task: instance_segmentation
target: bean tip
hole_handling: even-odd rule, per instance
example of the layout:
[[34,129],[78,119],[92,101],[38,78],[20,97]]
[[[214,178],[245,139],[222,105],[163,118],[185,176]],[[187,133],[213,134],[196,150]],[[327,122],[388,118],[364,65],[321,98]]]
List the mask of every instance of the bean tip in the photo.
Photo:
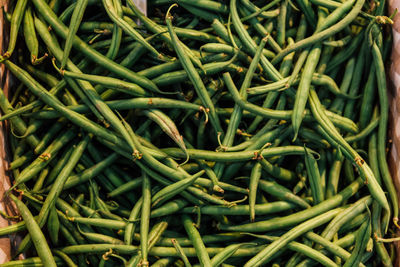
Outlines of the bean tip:
[[170,13],[171,9],[178,6],[178,5],[179,4],[175,3],[173,4],[168,8],[165,19],[168,20],[172,20],[173,18],[173,17]]
[[398,223],[399,219],[396,217],[394,217],[393,220],[394,225],[398,228],[396,229],[400,229],[400,227]]

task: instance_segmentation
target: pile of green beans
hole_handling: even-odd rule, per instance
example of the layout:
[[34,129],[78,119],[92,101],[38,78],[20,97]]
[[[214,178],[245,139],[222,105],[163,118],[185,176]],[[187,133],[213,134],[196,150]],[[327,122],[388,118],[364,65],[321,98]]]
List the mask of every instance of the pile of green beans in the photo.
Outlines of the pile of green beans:
[[[7,120],[9,128],[10,163],[7,168],[14,181],[3,200],[10,204],[8,213],[0,214],[10,221],[10,225],[0,229],[0,236],[16,234],[23,240],[15,247],[12,261],[1,266],[281,266],[393,266],[396,255],[394,244],[399,214],[398,199],[386,158],[390,143],[387,136],[388,106],[385,66],[391,48],[390,17],[385,16],[386,1],[277,0],[273,1],[226,0],[148,0],[148,17],[130,0],[14,0],[3,13],[10,25],[7,51],[1,54],[0,61],[17,82],[8,96],[0,89],[1,122]],[[25,260],[16,259],[23,252]]]

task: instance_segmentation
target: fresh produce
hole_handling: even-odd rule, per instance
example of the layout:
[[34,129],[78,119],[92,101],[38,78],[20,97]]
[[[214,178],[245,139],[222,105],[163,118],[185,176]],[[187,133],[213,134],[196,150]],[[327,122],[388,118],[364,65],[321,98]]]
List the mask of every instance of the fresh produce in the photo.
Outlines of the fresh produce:
[[10,24],[8,50],[2,54],[0,61],[18,82],[8,97],[0,90],[1,121],[8,120],[11,163],[8,168],[15,182],[4,198],[14,201],[17,208],[2,216],[18,222],[0,230],[1,236],[18,233],[22,238],[13,257],[25,252],[26,259],[12,261],[1,266],[244,266],[393,266],[396,255],[393,244],[398,223],[398,200],[386,159],[388,146],[387,128],[389,112],[384,62],[388,59],[391,46],[390,17],[385,16],[385,1],[349,0],[342,2],[328,0],[264,1],[160,0],[148,1],[148,18],[131,0],[75,1],[15,0],[4,13]]

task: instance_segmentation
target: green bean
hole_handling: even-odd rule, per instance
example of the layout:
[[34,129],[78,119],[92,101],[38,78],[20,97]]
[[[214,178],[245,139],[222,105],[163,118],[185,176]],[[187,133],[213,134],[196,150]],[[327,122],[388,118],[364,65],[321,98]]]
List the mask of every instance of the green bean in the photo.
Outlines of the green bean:
[[[135,98],[118,100],[106,101],[104,102],[112,109],[120,111],[121,110],[128,110],[134,108],[174,108],[189,109],[195,111],[201,111],[205,109],[202,106],[195,104],[183,101],[171,99],[154,97],[155,98],[146,98],[139,97]],[[48,110],[44,110],[33,113],[32,117],[43,119],[50,119],[58,117],[62,115],[55,110],[49,109]],[[89,108],[84,105],[72,105],[66,107],[70,110],[79,113],[89,113]]]
[[[66,240],[69,245],[78,245],[78,244],[74,237],[65,226],[61,224],[60,227],[60,232]],[[79,255],[78,258],[78,265],[80,266],[86,263],[85,262],[83,255]],[[56,259],[57,261],[57,258]]]
[[[179,70],[177,71],[173,71],[168,73],[164,73],[157,77],[152,80],[153,82],[159,86],[165,86],[173,84],[180,82],[186,81],[189,76],[190,79],[190,75],[189,75],[186,70]],[[203,69],[199,69],[198,73],[200,76],[216,74],[222,71],[226,68],[233,65],[232,62],[236,61],[236,55],[234,55],[230,60],[226,61],[209,63],[203,65]]]
[[115,220],[109,219],[95,218],[75,217],[68,217],[68,219],[72,222],[80,223],[98,227],[104,227],[102,228],[121,230],[119,229],[124,229],[127,224],[126,222],[122,221]]
[[[116,171],[110,168],[111,169],[106,169],[104,170],[104,174],[111,183],[112,185],[116,187],[120,186],[126,182],[121,178],[118,176],[121,174],[116,173]],[[101,152],[92,144],[94,143],[89,143],[88,148],[88,150],[90,154],[95,161],[99,163],[100,162],[104,159],[102,156]],[[94,164],[93,162],[89,162],[88,166],[93,166]]]
[[213,191],[217,192],[224,193],[224,189],[223,189],[219,186],[219,182],[218,178],[213,170],[210,166],[208,166],[206,162],[202,160],[197,160],[197,161],[199,164],[211,181],[213,185],[212,188]]
[[386,160],[386,142],[387,122],[388,118],[389,106],[387,97],[386,92],[386,81],[384,75],[383,76],[384,66],[383,61],[380,50],[375,42],[372,47],[372,51],[376,72],[378,88],[379,99],[380,105],[380,121],[378,127],[377,145],[378,159],[379,169],[381,173],[381,177],[389,193],[390,200],[393,207],[393,222],[397,225],[398,217],[398,209],[399,211],[397,194],[392,180]]
[[186,146],[182,136],[180,134],[174,122],[166,115],[161,111],[157,109],[151,109],[149,110],[144,110],[143,112],[148,118],[152,120],[158,124],[163,131],[178,145],[187,155],[186,161],[182,164],[186,163],[189,159],[187,152]]
[[12,70],[14,74],[20,78],[25,83],[31,85],[30,89],[34,91],[36,94],[40,95],[41,99],[54,108],[62,114],[68,114],[68,118],[74,122],[77,123],[86,129],[111,141],[111,139],[114,144],[118,142],[119,138],[105,129],[92,122],[81,115],[71,111],[64,106],[56,99],[51,95],[28,75],[28,74],[9,61],[5,61],[4,63],[8,68]]
[[195,88],[198,95],[202,101],[203,105],[209,110],[210,121],[212,124],[216,133],[220,132],[222,133],[223,131],[221,127],[220,122],[217,115],[213,104],[200,77],[193,65],[186,54],[185,51],[172,27],[172,18],[169,13],[166,16],[166,21],[169,33],[173,42],[174,48],[183,66]]
[[181,2],[187,4],[192,5],[212,11],[219,13],[225,14],[229,13],[229,11],[228,7],[224,4],[207,0],[200,0],[195,2],[187,0],[181,0],[178,2]]
[[286,30],[286,20],[288,4],[288,1],[284,1],[284,3],[280,6],[280,10],[278,18],[278,20],[277,41],[278,43],[281,47],[284,46],[285,42]]
[[[11,234],[20,232],[26,230],[26,228],[25,221],[21,221],[14,224],[13,224],[0,228],[0,236],[10,235]],[[37,216],[35,216],[34,218],[36,221]]]
[[74,37],[76,34],[78,30],[88,3],[88,0],[79,0],[81,1],[77,1],[76,5],[72,14],[71,20],[66,39],[64,47],[64,50],[61,62],[61,70],[62,68],[63,70],[67,63],[74,39]]
[[334,209],[324,213],[314,218],[304,222],[288,231],[275,241],[273,242],[248,261],[244,266],[259,266],[268,262],[270,257],[276,252],[287,244],[294,239],[304,233],[327,222],[335,216],[342,209],[338,208],[339,209]]
[[250,175],[249,186],[249,209],[250,221],[254,222],[256,213],[255,209],[257,192],[257,187],[258,187],[261,176],[261,164],[258,162],[256,162],[253,167]]
[[175,239],[171,239],[171,241],[175,248],[178,254],[182,260],[185,266],[186,267],[190,267],[192,266],[189,261],[185,253],[182,248],[179,244],[179,242]]
[[[235,48],[229,45],[221,43],[207,43],[200,47],[200,51],[203,51],[213,53],[226,53],[232,55],[234,55],[236,51],[237,52]],[[247,63],[252,60],[251,59],[251,58],[243,52],[239,50],[238,55],[238,59],[242,61],[243,63]]]
[[180,3],[181,6],[194,15],[205,20],[210,22],[219,17],[218,16],[218,15],[213,12],[205,10],[206,9],[196,7],[196,6],[185,3]]
[[151,194],[151,188],[150,179],[145,173],[143,176],[142,191],[143,189],[143,202],[141,206],[140,233],[140,248],[141,262],[140,260],[141,265],[147,266],[149,265],[148,258],[148,235],[149,229],[150,213],[151,201],[152,203]]
[[[385,246],[382,242],[398,240],[386,237],[393,205],[388,202],[382,188],[394,190],[381,182],[382,166],[377,149],[386,153],[386,135],[381,132],[388,119],[382,115],[387,109],[380,96],[386,85],[381,80],[383,71],[381,64],[390,50],[390,35],[382,34],[381,24],[389,24],[392,19],[384,16],[383,2],[375,9],[364,6],[364,0],[355,0],[340,2],[310,0],[260,2],[244,0],[220,1],[155,0],[150,2],[149,16],[145,15],[132,0],[123,3],[119,0],[87,1],[88,11],[72,0],[34,0],[23,11],[24,26],[17,32],[19,37],[28,36],[18,51],[18,65],[3,57],[1,62],[21,84],[10,94],[5,83],[5,92],[0,91],[0,107],[6,115],[0,120],[10,119],[11,171],[17,181],[15,185],[35,217],[37,224],[47,236],[49,246],[57,251],[56,264],[76,266],[140,265],[247,266],[342,266],[393,265],[393,246]],[[37,255],[29,230],[16,252]],[[31,56],[48,52],[54,57],[53,62],[36,60],[41,66],[33,66]],[[19,233],[27,229],[24,222],[1,230],[0,234]],[[375,235],[362,235],[358,229],[370,221]],[[86,14],[80,18],[71,17],[74,11]],[[11,22],[13,14],[4,12],[4,17]],[[14,213],[4,215],[7,220],[15,219]],[[176,2],[183,8],[171,10]],[[367,208],[372,202],[372,216]],[[375,83],[379,94],[376,99]]]
[[[117,57],[122,40],[122,30],[115,22],[112,28],[112,33],[111,43],[106,55],[106,57],[107,57],[113,60]],[[116,13],[119,17],[123,17],[123,12],[122,5],[121,1],[117,0],[113,1],[113,3]]]
[[[248,19],[250,23],[261,36],[263,37],[267,36],[267,42],[272,49],[276,52],[278,53],[282,50],[281,48],[281,44],[278,44],[273,38],[270,34],[270,33],[256,18],[252,17],[250,17],[251,15],[246,9],[242,8],[239,5],[239,10],[247,16],[244,18],[248,18]],[[269,51],[270,50],[263,49],[263,53],[266,57],[268,51],[269,53],[268,54],[275,55],[274,53]],[[243,19],[240,20],[243,21]]]
[[100,212],[102,216],[108,219],[118,220],[119,221],[123,221],[123,219],[119,216],[112,213],[111,210],[107,204],[100,198],[99,193],[99,187],[95,181],[90,181],[90,186],[89,190],[91,191],[92,197],[92,201],[94,208],[95,208]]
[[39,130],[38,129],[42,127],[44,122],[39,120],[37,120],[28,125],[28,126],[23,136],[20,136],[20,138],[25,138],[25,137],[35,133]]
[[325,149],[326,148],[330,148],[330,144],[324,139],[322,139],[320,134],[313,130],[305,128],[302,128],[304,129],[300,132],[299,133],[301,138],[303,138],[300,140],[304,140],[304,139],[308,142],[309,142],[313,143],[321,148]]
[[292,267],[297,266],[302,259],[303,257],[304,256],[300,253],[296,253],[287,261],[287,265],[286,263],[285,267]]
[[344,148],[343,152],[347,159],[348,159],[355,163],[363,179],[367,181],[367,185],[369,190],[371,194],[380,204],[384,209],[388,211],[390,210],[389,205],[381,187],[380,186],[370,168],[353,148],[347,143],[330,122],[328,118],[324,118],[324,111],[322,107],[314,90],[311,89],[309,99],[310,97],[310,102],[313,113],[320,125],[326,130],[330,137],[334,139],[340,146]]
[[[132,9],[135,14],[140,20],[151,32],[160,34],[160,37],[171,46],[173,46],[172,38],[169,34],[165,32],[165,28],[160,26],[150,19],[145,16],[135,5],[132,1],[128,1],[127,3],[130,8]],[[181,45],[185,51],[187,55],[193,63],[195,65],[198,67],[202,68],[202,65],[199,59],[195,57],[195,55],[194,51],[190,49],[185,45],[182,43]],[[186,9],[186,5],[182,5],[185,7]]]
[[[299,74],[304,63],[307,59],[311,48],[307,48],[302,51],[298,58],[296,63],[295,63],[293,71],[290,76],[290,77],[285,85],[286,88],[289,88],[292,84],[296,78],[298,74]],[[316,52],[318,51],[316,50],[315,50]]]
[[[40,257],[30,257],[25,259],[19,260],[15,260],[6,262],[2,264],[2,266],[7,267],[31,267],[29,266],[37,267],[46,266],[43,262]],[[63,260],[58,257],[54,257],[55,263],[60,264],[64,263],[63,262]]]
[[[132,45],[133,49],[129,49],[128,51],[130,51],[122,60],[120,63],[120,65],[126,68],[130,68],[136,64],[137,62],[145,53],[147,51],[145,47],[139,43],[135,43]],[[150,41],[158,35],[156,33],[155,35],[149,36],[149,37],[144,40],[146,41]]]
[[[87,241],[85,239],[74,226],[66,217],[61,211],[57,210],[57,214],[59,215],[59,219],[61,223],[60,228],[60,233],[67,239],[71,241],[72,237],[75,241],[70,244],[72,245],[85,244]],[[83,226],[87,231],[92,231],[91,227]],[[68,237],[65,236],[67,235],[65,232],[66,231],[68,232]],[[77,258],[81,258],[80,256]]]
[[187,233],[193,244],[196,250],[196,253],[200,262],[202,266],[212,266],[211,260],[209,255],[203,242],[199,233],[195,227],[194,226],[192,221],[188,215],[183,215],[182,218],[183,224]]
[[[133,83],[122,81],[118,79],[110,77],[106,77],[94,75],[79,73],[70,71],[62,70],[61,74],[66,77],[78,79],[100,84],[127,94],[137,96],[145,96],[149,94],[144,89]],[[158,93],[161,91],[157,91]]]
[[326,197],[328,198],[336,194],[337,192],[340,176],[343,161],[343,157],[339,149],[336,152],[335,159],[332,164],[332,166],[329,172],[329,177],[326,189]]
[[[310,231],[311,232],[309,232],[305,234],[306,238],[317,243],[322,245],[326,250],[336,255],[345,260],[347,260],[351,255],[350,253],[341,247]],[[364,264],[360,263],[359,265],[360,267],[365,266]]]
[[[133,145],[126,130],[120,121],[117,117],[105,103],[104,103],[90,83],[78,80],[78,84],[83,88],[86,95],[96,108],[108,121],[119,133],[121,133],[124,138],[128,143],[131,146],[132,150],[136,150]],[[56,46],[51,44],[49,38],[52,38],[48,35],[46,35],[46,31],[43,28],[44,25],[36,18],[35,23],[41,35],[45,42],[47,39],[47,44],[58,59],[60,59],[61,54],[61,50]],[[75,72],[80,72],[80,70],[70,61],[67,62],[67,67]]]
[[[122,245],[102,244],[88,244],[90,245],[85,245],[69,246],[59,249],[63,252],[67,254],[94,253],[105,253],[111,249],[122,254],[131,254],[137,252],[138,248],[135,246]],[[149,252],[150,255],[163,257],[164,256],[178,256],[174,247],[153,247]],[[253,255],[259,251],[266,246],[259,246],[251,248],[242,248],[237,250],[232,256],[235,257],[241,257],[246,256]],[[195,248],[189,247],[191,248],[183,248],[183,249],[188,257],[196,257],[197,252]],[[225,248],[206,248],[209,255],[213,256],[222,251]]]
[[101,218],[101,217],[98,213],[98,211],[97,211],[74,200],[74,205],[76,205],[80,208],[77,209],[77,212],[81,212],[84,216],[94,218]]
[[365,221],[357,232],[356,240],[355,243],[355,247],[351,255],[346,261],[343,266],[347,267],[350,266],[358,266],[361,261],[361,256],[362,254],[357,252],[365,250],[366,247],[369,239],[371,235],[371,223],[369,218],[367,221]]
[[[76,4],[77,3],[70,3],[70,5],[61,13],[59,17],[62,22],[64,23],[69,19],[73,12],[75,8]],[[51,9],[50,5],[49,8]]]
[[119,244],[124,244],[124,242],[120,240],[110,236],[101,234],[94,233],[84,232],[79,228],[79,223],[78,225],[78,229],[81,234],[90,241],[92,242],[99,243]]
[[[71,155],[68,162],[61,171],[58,175],[51,188],[44,202],[39,214],[38,219],[38,224],[41,228],[44,225],[49,215],[50,211],[54,208],[56,200],[60,194],[61,190],[65,183],[68,177],[79,160],[88,143],[90,139],[90,136],[86,136],[77,146],[73,153]],[[29,243],[29,236],[27,236],[25,243],[23,241],[18,249],[21,251],[25,250],[23,244],[26,245]]]
[[367,126],[361,131],[357,134],[352,136],[349,136],[345,137],[345,140],[349,143],[356,142],[366,137],[372,133],[378,125],[380,120],[379,116],[378,118],[373,118]]
[[153,47],[132,27],[125,21],[119,17],[112,3],[112,1],[108,0],[102,0],[103,4],[107,13],[113,22],[117,24],[120,27],[128,34],[136,40],[145,47],[158,58],[163,59],[163,56]]
[[339,215],[334,218],[325,229],[320,235],[328,240],[331,240],[341,227],[347,224],[352,220],[355,219],[353,218],[362,212],[363,212],[366,207],[371,204],[372,201],[370,195],[359,200],[355,203],[343,211],[339,213]]
[[304,16],[310,26],[311,24],[314,29],[317,21],[315,14],[308,0],[298,0],[295,2],[297,2],[300,8],[304,14]]
[[283,127],[277,127],[274,129],[270,129],[273,128],[273,123],[268,123],[254,135],[249,139],[245,141],[244,142],[226,149],[227,152],[234,151],[247,150],[261,147],[265,144],[272,141],[273,140],[280,134],[281,134],[282,130]]
[[293,172],[287,169],[274,165],[267,160],[263,158],[261,158],[260,162],[263,169],[265,171],[274,177],[285,182],[292,181],[296,178],[296,174]]
[[137,253],[139,247],[135,246],[122,245],[112,244],[83,244],[85,245],[67,246],[60,249],[59,250],[67,254],[67,255],[72,254],[94,253],[104,253],[110,250],[110,248],[113,252],[117,252],[121,254],[128,254]]
[[[217,19],[213,19],[211,25],[213,29],[217,34],[220,37],[226,42],[229,43],[231,43],[231,42],[228,31],[225,27],[223,23],[222,23]],[[232,37],[234,41],[238,46],[243,46],[240,44],[242,44],[240,40],[235,36]],[[232,45],[234,44],[230,44]]]
[[372,114],[373,110],[373,101],[375,97],[376,93],[375,91],[376,87],[375,88],[376,79],[377,75],[374,75],[374,72],[376,72],[374,64],[373,64],[370,69],[368,74],[368,78],[363,89],[364,92],[361,101],[360,116],[359,118],[360,122],[360,126],[363,130],[367,125],[368,121],[366,118],[368,117],[370,118]]
[[154,244],[157,244],[168,227],[169,225],[170,217],[166,217],[155,224],[152,228],[149,233],[149,249],[150,249],[156,245]]
[[[157,256],[177,256],[174,248],[160,247],[154,247],[150,252],[150,254]],[[256,246],[258,247],[244,248],[239,249],[231,256],[234,257],[245,257],[250,255],[254,255],[258,251],[264,246]],[[185,253],[188,257],[196,257],[196,253],[197,253],[195,248],[183,248],[183,249]],[[207,251],[210,256],[213,256],[222,251],[225,248],[206,248]]]
[[76,267],[79,265],[76,265],[70,257],[66,254],[58,250],[53,250],[53,253],[59,257],[66,263],[68,267]]
[[[165,185],[167,185],[171,184],[170,182],[163,177],[153,171],[145,168],[147,167],[143,164],[138,164],[142,169],[142,170],[154,179],[161,183]],[[199,204],[203,203],[203,202],[195,198],[190,194],[187,192],[183,191],[182,193],[181,191],[181,195],[189,201],[196,204]],[[190,189],[189,190],[190,192]]]
[[253,12],[255,12],[251,15],[255,16],[259,16],[263,18],[271,18],[271,14],[272,16],[276,16],[280,13],[275,11],[278,11],[278,9],[274,11],[270,11],[266,11],[281,1],[277,0],[275,0],[269,3],[263,7],[261,8],[259,8],[251,2],[247,0],[241,0],[241,4],[242,4],[248,9]]
[[343,201],[349,198],[356,193],[362,184],[362,179],[358,179],[355,181],[340,192],[335,196],[320,203],[308,209],[287,216],[274,218],[269,220],[239,225],[222,225],[219,227],[223,230],[237,231],[256,232],[264,232],[279,229],[297,224],[315,216],[317,216],[340,205]]
[[[174,29],[178,37],[192,39],[190,40],[195,40],[208,43],[212,43],[212,42],[224,44],[226,42],[222,40],[222,39],[210,34],[196,30],[190,29],[186,27],[187,28],[174,27]],[[203,60],[201,59],[199,60],[203,61],[205,59],[203,57]],[[164,27],[165,31],[168,29]]]
[[[187,149],[188,154],[191,159],[200,159],[209,161],[222,162],[238,162],[250,160],[256,160],[260,156],[265,158],[277,156],[292,155],[302,155],[306,153],[303,147],[297,146],[283,146],[281,147],[273,147],[265,149],[260,152],[259,150],[251,150],[235,152],[218,152],[205,150],[193,149]],[[171,148],[166,148],[161,150],[163,152],[172,157],[179,158],[184,158],[186,154],[179,149]],[[306,150],[313,154],[317,154],[316,152],[309,149]]]
[[196,179],[203,174],[204,174],[204,171],[201,171],[192,176],[175,183],[165,187],[154,195],[151,200],[152,204],[152,207],[158,206],[162,203],[173,197],[177,194],[184,190],[188,187],[193,184]]
[[[338,266],[329,258],[322,253],[316,250],[311,248],[308,244],[304,244],[294,241],[292,241],[286,245],[291,250],[296,251],[310,258],[316,261],[325,266]],[[278,237],[272,236],[265,236],[251,234],[251,236],[257,237],[261,239],[270,241],[274,241],[278,239]],[[307,235],[313,232],[309,232],[305,234]],[[288,261],[288,265],[290,266]]]
[[306,209],[311,207],[306,201],[299,197],[295,195],[289,190],[283,186],[273,181],[260,180],[259,185],[260,189],[275,197],[284,201],[290,202],[302,208]]
[[[72,153],[74,149],[74,146],[71,147],[71,148],[64,152],[62,159],[55,164],[48,175],[46,179],[45,184],[47,186],[54,181],[63,168],[66,164]],[[42,186],[41,188],[38,188],[38,190],[42,190]]]
[[22,166],[28,162],[35,157],[34,156],[31,152],[25,153],[27,154],[22,155],[15,160],[10,163],[8,169],[9,171],[17,169]]
[[10,190],[16,187],[20,184],[30,180],[44,168],[45,168],[54,157],[58,153],[60,149],[75,137],[75,134],[73,130],[69,130],[60,134],[58,137],[58,139],[52,142],[41,155],[38,156],[28,167],[24,169],[16,179],[15,183]]
[[321,45],[314,45],[311,49],[307,58],[304,68],[304,70],[301,76],[300,81],[296,95],[292,116],[291,118],[294,131],[294,136],[293,140],[295,140],[298,134],[303,115],[307,101],[307,97],[308,93],[311,83],[311,78],[314,71],[318,63],[321,52]]
[[322,186],[321,177],[318,167],[318,166],[317,162],[312,154],[307,151],[305,151],[305,162],[307,173],[307,175],[311,189],[311,191],[313,199],[313,204],[315,205],[320,203],[324,201],[325,197]]
[[[231,115],[229,124],[225,135],[220,148],[229,147],[233,145],[235,133],[237,131],[242,115],[242,109],[239,105],[235,104],[234,109]],[[267,38],[263,38],[260,44],[250,65],[249,69],[241,86],[239,93],[243,99],[247,99],[247,94],[246,90],[250,85],[256,68],[260,59],[261,54],[262,50],[266,44]],[[217,178],[221,177],[224,168],[222,164],[217,164],[214,168]]]
[[185,207],[189,203],[186,201],[181,199],[178,199],[165,203],[163,206],[152,210],[150,216],[152,218],[159,217],[172,214],[180,210]]
[[[243,235],[239,233],[219,233],[221,234],[209,235],[204,235],[203,234],[202,239],[205,244],[214,244],[231,241],[236,241],[243,237]],[[184,237],[176,237],[175,239],[179,242],[181,246],[185,247],[192,246],[192,242],[190,238]],[[166,237],[167,238],[161,238],[157,243],[157,245],[169,247],[174,246],[171,242],[170,238]],[[176,234],[173,235],[176,236]]]
[[28,6],[25,11],[24,15],[23,24],[23,31],[24,37],[27,47],[31,54],[31,62],[33,65],[38,64],[42,62],[44,58],[46,58],[47,54],[45,54],[42,58],[38,58],[39,50],[39,42],[37,38],[34,26],[33,16],[32,14],[32,10],[30,6]]
[[[211,215],[215,215],[219,214],[226,215],[249,215],[249,205],[237,205],[232,207],[214,206],[204,206],[200,207],[201,214]],[[285,201],[278,201],[262,204],[255,204],[255,212],[260,215],[265,215],[278,212],[283,212],[295,208],[295,205],[289,202]],[[195,214],[197,209],[193,207],[187,207],[182,210],[183,213],[190,213]]]
[[109,198],[110,197],[114,197],[125,193],[132,190],[137,187],[141,185],[142,181],[142,179],[140,178],[136,178],[126,183],[121,185],[112,191],[107,194]]
[[383,266],[393,266],[392,261],[383,243],[379,242],[377,242],[377,237],[380,237],[382,232],[381,231],[380,218],[381,212],[381,208],[375,200],[372,205],[372,216],[371,218],[372,230],[374,233],[374,246],[378,256],[380,259]]
[[28,1],[26,0],[20,0],[16,2],[16,5],[13,14],[12,13],[11,21],[10,25],[11,25],[7,51],[3,54],[2,59],[6,59],[10,58],[12,54],[15,49],[18,33],[20,25],[23,19]]
[[242,247],[256,245],[253,243],[241,243],[237,244],[233,244],[228,246],[223,250],[214,256],[211,260],[212,267],[213,266],[219,266],[233,254],[240,248]]
[[[21,118],[17,117],[14,117],[10,119],[11,126],[13,130],[11,131],[15,131],[17,135],[22,135],[26,132],[26,128],[27,128],[25,123]],[[0,107],[5,114],[12,112],[13,109],[11,105],[4,94],[3,90],[0,90]],[[28,143],[31,147],[36,147],[39,142],[39,139],[34,135],[30,135],[26,137],[26,139]]]
[[[64,190],[71,188],[79,184],[81,184],[86,182],[92,178],[95,177],[101,173],[104,169],[108,167],[114,162],[118,159],[118,155],[115,153],[110,154],[110,155],[100,162],[80,173],[75,175],[71,175],[64,184],[63,189]],[[46,188],[44,190],[45,192],[49,190],[50,189]]]
[[48,143],[55,135],[59,133],[59,132],[66,124],[66,120],[64,119],[59,119],[59,121],[58,121],[52,126],[50,128],[44,137],[43,137],[34,150],[35,155],[36,154],[39,154],[43,152],[48,144]]
[[[333,71],[332,70],[353,55],[356,50],[360,46],[360,42],[362,42],[364,36],[363,31],[353,38],[353,39],[349,46],[346,47],[345,51],[343,50],[335,55],[331,60],[331,64],[327,67],[327,72]],[[362,55],[363,53],[363,49],[361,48],[360,54]]]
[[138,74],[142,75],[147,78],[152,79],[165,73],[176,71],[181,68],[181,64],[179,60],[176,60],[172,62],[168,62],[151,67],[138,72]]
[[[274,110],[260,107],[249,102],[242,100],[234,85],[232,80],[230,77],[229,73],[224,73],[223,77],[228,89],[232,95],[236,103],[238,103],[243,109],[261,116],[269,118],[285,120],[289,120],[293,112],[282,110],[283,111],[278,110]],[[327,116],[331,118],[334,124],[341,128],[351,131],[357,132],[358,130],[356,125],[352,122],[347,121],[345,118],[338,116],[333,113],[329,113],[327,110]],[[305,121],[309,120],[308,113],[307,110],[304,119]]]
[[353,8],[344,18],[334,25],[324,29],[319,32],[314,34],[311,36],[293,44],[289,46],[283,50],[272,60],[272,64],[275,64],[280,61],[283,57],[292,52],[309,46],[315,43],[326,39],[340,31],[344,28],[348,26],[358,15],[364,3],[364,0],[357,0]]
[[50,238],[53,243],[53,244],[57,245],[58,244],[59,236],[59,229],[60,225],[59,220],[55,206],[51,207],[49,212],[47,226]]
[[[136,83],[144,88],[151,90],[157,88],[152,82],[145,78],[117,64],[113,61],[103,56],[99,53],[93,49],[79,38],[75,36],[74,38],[73,47],[81,51],[89,58],[100,64],[107,69],[113,72],[123,76],[129,80]],[[67,34],[67,29],[43,0],[34,0],[33,3],[38,11],[48,22],[57,33],[61,35],[61,37],[66,38]]]
[[[42,105],[42,102],[38,100],[36,100],[20,108],[9,112],[0,118],[0,121],[5,120],[24,113],[29,111],[33,109]],[[53,94],[56,94],[66,86],[66,84],[65,80],[60,81],[55,87],[52,88],[49,92]]]
[[151,265],[154,267],[165,267],[171,264],[173,264],[174,258],[172,257],[166,257],[168,258],[163,258],[159,259]]
[[[248,50],[252,51],[254,55],[256,52],[256,45],[247,32],[244,28],[243,24],[240,21],[239,16],[237,11],[236,0],[230,2],[230,7],[232,18],[232,23],[235,28],[235,29],[240,37],[241,40]],[[265,56],[261,55],[260,61],[266,76],[267,76],[271,77],[274,81],[282,79],[281,75],[279,73],[274,67],[266,58]]]
[[143,202],[143,198],[140,198],[133,207],[129,216],[129,220],[132,221],[128,223],[125,227],[124,239],[124,243],[128,245],[131,245],[134,231],[136,226],[134,221],[138,218]]
[[[264,101],[262,106],[265,108],[269,108],[271,107],[278,96],[278,94],[276,93],[272,93],[268,94]],[[264,118],[263,117],[258,115],[253,121],[248,130],[250,132],[254,131],[255,127],[256,129],[258,125]],[[282,95],[281,95],[278,100],[276,107],[277,110],[282,110],[284,109],[286,104],[286,100],[284,96]],[[269,126],[274,124],[275,122],[276,124],[276,120],[269,120],[267,124],[262,128],[265,129],[269,124]]]
[[346,45],[350,41],[352,37],[351,35],[348,35],[342,38],[342,39],[331,41],[324,41],[323,44],[327,46],[340,47],[342,47]]
[[[340,90],[343,92],[347,92],[350,86],[353,79],[353,73],[355,70],[355,58],[353,57],[347,62],[345,70],[345,75],[344,75],[340,86]],[[329,109],[337,113],[341,114],[345,105],[345,103],[339,99],[335,99]]]
[[[156,167],[160,170],[164,170],[164,174],[168,176],[174,180],[182,180],[182,176],[186,177],[190,175],[186,173],[181,170],[182,169],[175,170],[163,164],[156,159],[151,155],[142,149],[142,145],[138,142],[137,138],[132,129],[130,125],[123,121],[125,125],[129,131],[135,143],[143,153],[142,155],[145,161],[152,166]],[[199,197],[207,200],[217,204],[228,204],[227,202],[214,197],[198,189],[193,187],[188,187],[188,191]],[[146,173],[148,173],[152,171],[139,162],[135,163]],[[155,178],[155,176],[153,173],[152,177]],[[170,184],[168,182],[164,184]],[[175,163],[175,168],[177,168],[176,165]],[[196,203],[198,203],[198,199],[197,201]]]
[[25,224],[31,236],[37,252],[41,260],[45,266],[57,266],[57,265],[44,236],[39,226],[36,222],[31,213],[25,205],[18,198],[11,194],[10,196],[16,205],[20,212],[20,213],[24,220],[26,224]]

